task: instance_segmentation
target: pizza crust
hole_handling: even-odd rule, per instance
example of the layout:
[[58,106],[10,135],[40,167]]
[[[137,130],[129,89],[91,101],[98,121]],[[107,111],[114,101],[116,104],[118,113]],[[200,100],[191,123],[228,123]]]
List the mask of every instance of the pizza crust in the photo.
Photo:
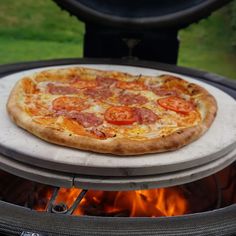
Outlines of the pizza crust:
[[191,87],[192,94],[202,94],[197,99],[197,100],[201,106],[201,110],[205,112],[204,118],[201,123],[192,127],[182,129],[164,137],[152,138],[139,141],[126,138],[109,138],[104,140],[96,139],[91,137],[79,135],[78,134],[70,136],[68,133],[60,131],[50,127],[45,127],[32,121],[31,117],[22,109],[18,102],[19,100],[19,96],[22,92],[20,80],[11,91],[7,105],[8,112],[12,120],[19,126],[33,134],[48,142],[74,148],[102,153],[109,153],[122,156],[139,155],[149,153],[157,153],[175,150],[180,148],[192,142],[197,139],[207,131],[213,122],[217,112],[217,104],[215,98],[203,88],[195,84],[189,84]]

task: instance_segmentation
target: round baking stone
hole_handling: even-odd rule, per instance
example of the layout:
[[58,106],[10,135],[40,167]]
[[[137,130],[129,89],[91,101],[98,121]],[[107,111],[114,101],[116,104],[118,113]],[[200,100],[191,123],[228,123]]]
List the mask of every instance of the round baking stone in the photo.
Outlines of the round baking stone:
[[[142,74],[154,76],[166,73],[180,76],[186,80],[200,85],[207,89],[216,98],[218,105],[218,113],[215,120],[210,128],[204,135],[194,142],[176,151],[154,154],[148,154],[136,156],[120,156],[100,154],[68,148],[48,143],[34,136],[12,123],[6,111],[6,103],[11,90],[16,82],[24,76],[47,69],[54,68],[64,68],[69,66],[62,66],[50,67],[24,71],[7,76],[0,79],[0,112],[1,116],[0,129],[0,152],[5,155],[21,162],[36,166],[43,168],[76,174],[103,176],[140,176],[173,172],[199,166],[220,158],[235,148],[236,144],[236,119],[234,119],[236,107],[236,103],[234,99],[225,93],[218,89],[188,76],[158,70],[139,67],[108,65],[92,65],[81,65],[83,67],[89,67],[99,69],[123,71],[133,74]],[[74,67],[79,65],[70,65]]]
[[175,186],[188,183],[202,179],[216,173],[221,170],[233,163],[236,159],[236,149],[219,159],[203,165],[196,167],[184,170],[182,170],[170,173],[156,175],[146,176],[119,177],[108,178],[104,177],[98,177],[90,176],[88,177],[78,176],[74,178],[74,186],[79,188],[103,190],[112,191],[118,191],[147,189],[162,188],[168,187]]
[[0,154],[0,169],[24,178],[41,183],[61,187],[65,187],[69,188],[73,186],[78,188],[87,189],[92,189],[112,191],[121,191],[145,189],[149,189],[167,187],[174,186],[191,182],[198,180],[211,175],[225,168],[236,160],[236,149],[219,159],[198,167],[188,169],[166,174],[161,174],[148,176],[122,177],[108,177],[86,176],[82,175],[72,176],[67,173],[58,172],[26,164],[4,156]]

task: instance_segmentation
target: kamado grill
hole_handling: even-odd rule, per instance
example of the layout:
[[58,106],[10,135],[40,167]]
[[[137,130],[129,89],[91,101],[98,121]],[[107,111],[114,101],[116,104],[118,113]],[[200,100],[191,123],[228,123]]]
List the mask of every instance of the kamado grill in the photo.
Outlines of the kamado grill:
[[[55,1],[59,5],[86,22],[85,46],[84,57],[96,57],[96,59],[70,59],[22,63],[0,66],[0,111],[1,115],[0,156],[1,179],[0,184],[0,235],[42,236],[53,235],[236,235],[236,123],[234,118],[236,107],[236,83],[225,78],[211,73],[169,65],[176,63],[178,50],[177,30],[208,15],[228,1],[205,1],[201,0],[189,1],[154,1],[150,0],[131,2],[120,0],[105,1],[65,0]],[[46,68],[58,66],[63,67],[73,65],[125,71],[132,73],[155,75],[167,72],[177,74],[186,79],[201,84],[216,97],[219,107],[219,111],[215,121],[209,131],[197,141],[177,151],[159,154],[153,154],[126,158],[78,151],[46,143],[18,128],[10,122],[5,109],[6,101],[13,84],[23,76]],[[158,62],[142,61],[138,59],[153,60]],[[101,59],[105,57],[120,59]],[[163,62],[170,64],[159,64]]]

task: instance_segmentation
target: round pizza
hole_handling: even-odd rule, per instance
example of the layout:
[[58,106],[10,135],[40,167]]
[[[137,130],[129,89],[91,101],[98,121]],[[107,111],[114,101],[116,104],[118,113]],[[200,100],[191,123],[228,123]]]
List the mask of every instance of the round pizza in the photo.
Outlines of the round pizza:
[[172,75],[165,74],[160,76],[134,75],[116,71],[109,71],[78,67],[69,67],[43,71],[24,77],[16,84],[11,93],[8,101],[7,108],[11,118],[17,125],[46,141],[69,147],[103,153],[110,153],[118,155],[133,155],[149,153],[155,153],[175,150],[199,138],[211,126],[217,111],[217,105],[213,96],[203,88],[199,86]]

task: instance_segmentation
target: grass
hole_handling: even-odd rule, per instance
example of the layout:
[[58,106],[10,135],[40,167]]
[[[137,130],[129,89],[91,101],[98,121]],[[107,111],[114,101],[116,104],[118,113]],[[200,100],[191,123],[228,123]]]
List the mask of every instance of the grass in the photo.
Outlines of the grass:
[[180,32],[179,36],[182,41],[179,54],[180,54],[178,64],[181,65],[196,68],[213,72],[232,78],[236,79],[236,50],[233,44],[232,37],[232,32],[230,18],[230,8],[227,6],[213,14],[212,16],[205,20],[202,20],[199,24],[194,24]]
[[[74,17],[69,16],[67,12],[60,10],[52,0],[39,0],[41,1],[29,0],[20,1],[12,0],[0,0],[0,64],[34,60],[39,60],[57,58],[69,58],[82,56],[84,25]],[[181,31],[179,35],[181,42],[178,65],[201,69],[217,73],[232,78],[236,79],[236,51],[231,44],[231,33],[229,13],[229,6],[215,13],[206,20],[202,20],[201,22]]]
[[65,42],[47,41],[42,41],[23,39],[17,39],[19,40],[2,38],[0,36],[0,63],[3,64],[16,62],[41,60],[48,59],[81,57],[82,55],[82,42],[78,43],[73,42],[69,43]]
[[83,24],[74,17],[70,17],[68,13],[60,10],[52,0],[39,0],[41,1],[29,0],[20,1],[12,0],[0,0],[0,34],[2,37],[16,39],[23,39],[41,41],[72,42],[81,42],[82,36],[83,38],[84,28]]

